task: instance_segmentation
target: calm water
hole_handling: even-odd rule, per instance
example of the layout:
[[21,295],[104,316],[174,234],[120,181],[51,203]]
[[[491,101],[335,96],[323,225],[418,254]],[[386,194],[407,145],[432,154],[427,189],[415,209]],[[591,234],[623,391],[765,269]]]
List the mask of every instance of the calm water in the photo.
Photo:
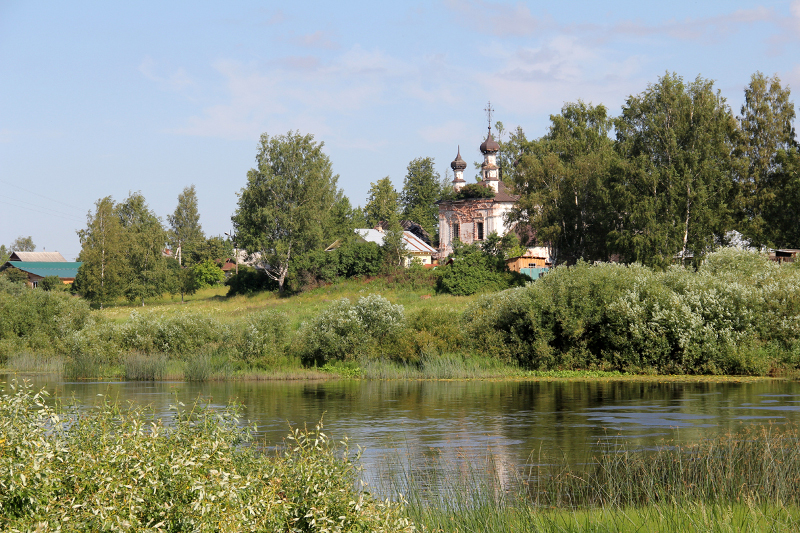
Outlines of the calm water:
[[234,399],[245,404],[244,418],[257,423],[259,432],[269,443],[280,444],[290,425],[314,424],[324,415],[325,432],[338,440],[345,436],[365,449],[362,459],[368,478],[375,479],[390,458],[405,457],[405,467],[420,468],[419,458],[435,456],[458,462],[476,462],[490,454],[503,464],[520,467],[545,457],[562,456],[573,462],[585,462],[599,445],[620,442],[651,448],[667,441],[696,441],[722,431],[735,431],[748,424],[783,424],[800,422],[800,383],[784,382],[727,383],[540,382],[490,382],[366,381],[205,383],[139,382],[70,383],[41,377],[34,381],[62,398],[75,397],[81,404],[95,404],[99,394],[152,406],[165,415],[176,397],[188,405],[200,395],[219,407]]

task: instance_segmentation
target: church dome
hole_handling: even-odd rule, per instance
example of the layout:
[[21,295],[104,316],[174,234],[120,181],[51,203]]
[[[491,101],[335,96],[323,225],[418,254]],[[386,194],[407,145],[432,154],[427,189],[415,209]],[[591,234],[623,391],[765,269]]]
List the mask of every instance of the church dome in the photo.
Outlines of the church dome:
[[455,159],[451,164],[451,169],[455,171],[462,171],[466,169],[467,165],[465,161],[462,158],[460,154],[460,146],[457,155]]
[[499,151],[500,147],[498,143],[494,140],[492,135],[491,130],[486,139],[480,146],[480,151],[484,154],[491,153],[495,153]]

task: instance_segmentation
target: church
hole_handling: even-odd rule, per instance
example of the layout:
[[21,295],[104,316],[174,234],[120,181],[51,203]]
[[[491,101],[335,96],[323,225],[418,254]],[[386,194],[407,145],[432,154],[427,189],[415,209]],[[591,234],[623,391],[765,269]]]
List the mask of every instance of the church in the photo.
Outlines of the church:
[[[453,183],[454,195],[451,199],[439,200],[439,257],[444,258],[453,252],[452,242],[457,239],[466,244],[482,241],[494,231],[501,237],[511,230],[511,226],[507,224],[505,216],[513,207],[517,199],[500,179],[497,158],[500,147],[493,137],[490,126],[487,138],[480,146],[480,150],[484,157],[481,167],[481,181],[468,186],[463,177],[467,164],[461,157],[459,148],[457,156],[451,164],[454,175]],[[475,187],[485,187],[488,191],[479,190]]]

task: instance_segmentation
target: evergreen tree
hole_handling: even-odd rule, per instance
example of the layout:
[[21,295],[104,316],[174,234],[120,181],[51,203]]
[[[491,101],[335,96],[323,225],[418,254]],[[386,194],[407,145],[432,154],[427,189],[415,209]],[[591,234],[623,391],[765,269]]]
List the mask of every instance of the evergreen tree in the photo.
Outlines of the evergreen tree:
[[205,238],[202,228],[199,222],[199,214],[195,186],[192,185],[183,189],[182,193],[178,197],[178,203],[173,214],[166,217],[170,226],[169,238],[179,264],[182,265],[184,255],[191,257],[191,253]]
[[115,205],[111,197],[104,197],[95,203],[95,212],[87,214],[87,228],[78,232],[82,247],[78,260],[83,263],[78,272],[75,282],[79,294],[102,307],[122,294],[125,287],[129,264],[125,257],[126,243],[125,232],[115,211]]
[[388,222],[392,220],[398,219],[399,211],[399,195],[394,188],[388,176],[372,183],[364,210],[364,214],[367,227],[374,227],[381,222]]

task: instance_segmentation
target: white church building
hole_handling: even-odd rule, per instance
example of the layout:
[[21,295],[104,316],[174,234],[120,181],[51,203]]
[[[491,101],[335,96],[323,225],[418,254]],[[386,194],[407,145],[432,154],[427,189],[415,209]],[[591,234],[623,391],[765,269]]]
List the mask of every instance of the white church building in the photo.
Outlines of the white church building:
[[450,166],[454,172],[453,187],[457,199],[439,201],[439,257],[443,258],[452,253],[453,249],[452,244],[455,238],[466,244],[483,241],[491,233],[495,232],[502,237],[512,228],[506,222],[505,215],[510,211],[518,199],[499,178],[499,168],[497,164],[497,155],[500,149],[499,144],[495,141],[490,128],[486,140],[479,146],[484,158],[481,167],[481,180],[477,185],[489,188],[494,192],[493,197],[484,198],[468,197],[459,198],[459,193],[467,184],[463,176],[467,164],[461,157],[459,148],[457,156]]

